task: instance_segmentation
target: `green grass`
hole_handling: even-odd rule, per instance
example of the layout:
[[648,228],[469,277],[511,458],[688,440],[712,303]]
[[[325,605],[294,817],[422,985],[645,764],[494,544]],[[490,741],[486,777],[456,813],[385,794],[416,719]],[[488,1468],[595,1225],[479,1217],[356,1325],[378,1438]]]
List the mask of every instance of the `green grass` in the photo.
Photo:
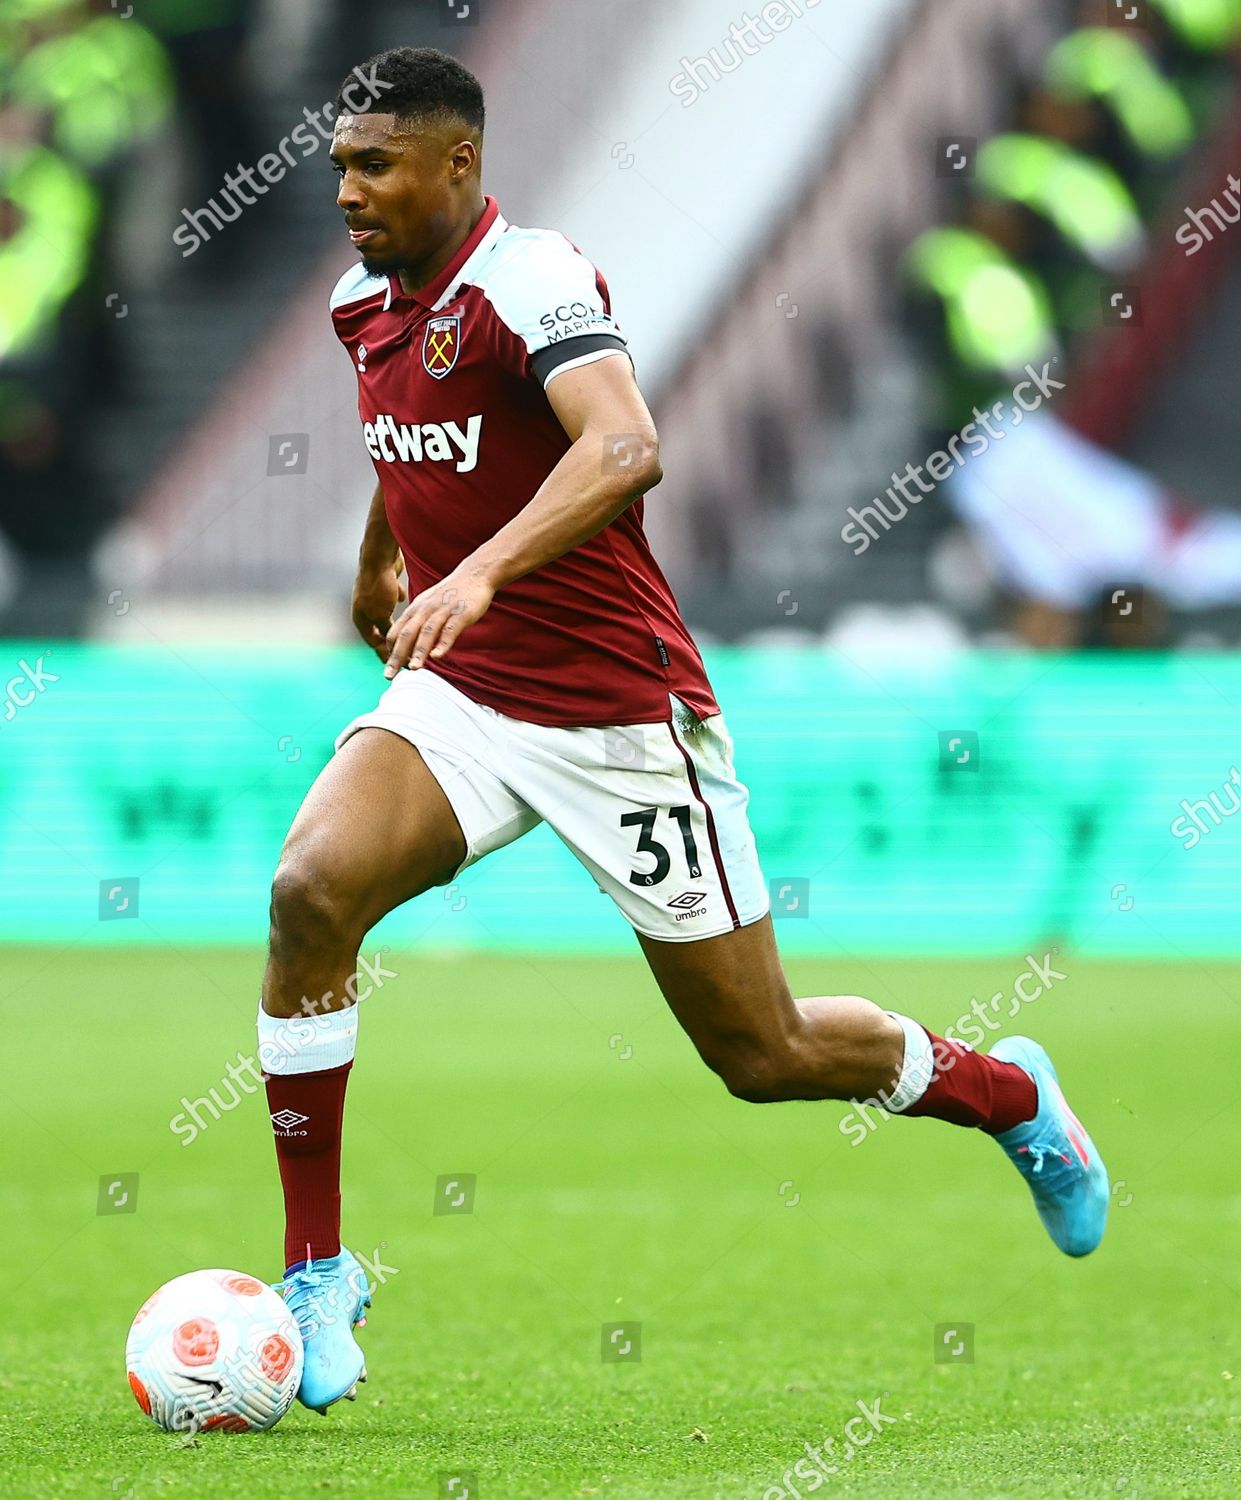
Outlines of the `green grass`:
[[[346,1131],[346,1242],[399,1269],[379,1291],[364,1339],[372,1376],[360,1400],[321,1419],[297,1407],[272,1434],[183,1442],[144,1420],[125,1385],[122,1350],[131,1315],[154,1286],[187,1269],[224,1264],[271,1277],[280,1271],[277,1183],[263,1103],[250,1098],[187,1148],[167,1128],[182,1096],[204,1094],[252,1037],[258,953],[8,950],[3,967],[4,1314],[0,1348],[0,1493],[84,1496],[428,1496],[447,1470],[474,1470],[478,1500],[571,1496],[759,1500],[823,1433],[839,1435],[861,1399],[899,1417],[817,1491],[888,1497],[1153,1497],[1239,1494],[1241,1111],[1235,1068],[1241,969],[1065,964],[1070,976],[1020,1018],[1055,1054],[1068,1090],[1124,1186],[1101,1252],[1071,1263],[1052,1249],[1015,1174],[987,1139],[927,1121],[888,1120],[856,1148],[837,1129],[838,1105],[749,1106],[732,1100],[698,1062],[637,962],[387,957],[401,977],[365,1003]],[[1021,971],[1009,964],[796,963],[792,975],[803,992],[861,992],[941,1026]],[[431,1214],[436,1176],[477,1173],[476,1212],[454,1218]],[[99,1176],[140,1172],[137,1213],[96,1215]],[[641,1363],[603,1364],[601,1325],[640,1321]],[[934,1364],[934,1327],[973,1323],[975,1363]]]

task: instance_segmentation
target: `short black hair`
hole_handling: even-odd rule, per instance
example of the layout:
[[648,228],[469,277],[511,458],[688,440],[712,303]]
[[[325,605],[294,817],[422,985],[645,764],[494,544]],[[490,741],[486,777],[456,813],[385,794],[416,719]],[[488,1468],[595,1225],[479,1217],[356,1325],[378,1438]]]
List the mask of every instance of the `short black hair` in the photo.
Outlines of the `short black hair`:
[[[380,53],[355,68],[342,83],[337,99],[337,114],[369,112],[391,114],[404,121],[421,121],[432,118],[456,118],[481,136],[485,126],[485,106],[483,89],[474,74],[453,56],[433,48],[400,47]],[[369,94],[368,102],[360,110],[355,104],[360,89]]]

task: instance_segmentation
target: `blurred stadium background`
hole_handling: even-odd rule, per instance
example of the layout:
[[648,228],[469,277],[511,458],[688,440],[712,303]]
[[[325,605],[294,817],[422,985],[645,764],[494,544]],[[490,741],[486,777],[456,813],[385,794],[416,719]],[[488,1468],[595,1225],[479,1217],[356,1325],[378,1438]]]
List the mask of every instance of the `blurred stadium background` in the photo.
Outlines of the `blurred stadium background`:
[[[458,51],[490,93],[486,181],[512,221],[561,227],[603,266],[663,434],[668,477],[649,507],[649,528],[725,696],[787,942],[807,950],[1007,951],[1053,932],[1100,952],[1235,951],[1236,839],[1207,837],[1233,808],[1241,589],[1236,350],[1241,320],[1241,123],[1235,79],[1241,0],[880,0],[839,13],[800,3],[732,15],[712,0],[586,8],[577,0],[414,3],[252,0],[7,0],[0,24],[0,607],[6,657],[0,790],[10,834],[0,876],[7,937],[90,942],[263,940],[266,886],[283,831],[339,727],[378,692],[376,664],[350,638],[347,602],[371,473],[358,433],[352,380],[324,313],[327,290],[352,257],[334,209],[323,109],[348,65],[397,40]],[[393,920],[404,942],[462,946],[628,949],[628,932],[545,831]],[[1051,373],[1040,413],[944,460],[944,448],[1029,371]]]

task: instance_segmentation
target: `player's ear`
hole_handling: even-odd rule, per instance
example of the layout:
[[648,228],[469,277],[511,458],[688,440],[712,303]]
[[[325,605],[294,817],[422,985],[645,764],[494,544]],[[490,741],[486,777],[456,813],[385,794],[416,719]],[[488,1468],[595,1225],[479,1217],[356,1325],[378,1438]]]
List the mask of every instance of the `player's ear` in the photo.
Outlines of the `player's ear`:
[[449,157],[450,175],[454,181],[463,181],[474,171],[479,160],[479,148],[473,141],[467,139],[455,144]]

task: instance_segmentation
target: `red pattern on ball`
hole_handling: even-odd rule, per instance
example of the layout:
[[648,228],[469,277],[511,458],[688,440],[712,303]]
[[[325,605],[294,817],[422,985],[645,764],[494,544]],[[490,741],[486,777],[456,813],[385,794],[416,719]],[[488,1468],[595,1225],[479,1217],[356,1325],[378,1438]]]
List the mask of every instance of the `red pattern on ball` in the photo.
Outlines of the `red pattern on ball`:
[[138,1403],[145,1414],[150,1417],[152,1411],[150,1398],[142,1380],[131,1370],[128,1374],[128,1382]]
[[245,1432],[250,1430],[250,1424],[244,1417],[234,1413],[225,1413],[209,1417],[202,1425],[202,1430],[220,1430],[232,1432]]
[[219,1347],[219,1334],[214,1322],[205,1318],[192,1318],[179,1325],[172,1335],[173,1351],[177,1359],[184,1364],[194,1366],[207,1364],[216,1358]]
[[264,1291],[264,1284],[254,1278],[241,1274],[231,1274],[222,1278],[222,1285],[228,1290],[243,1296],[258,1296]]
[[260,1350],[260,1364],[264,1374],[274,1381],[282,1380],[292,1364],[295,1356],[293,1347],[283,1335],[275,1334],[266,1339]]

